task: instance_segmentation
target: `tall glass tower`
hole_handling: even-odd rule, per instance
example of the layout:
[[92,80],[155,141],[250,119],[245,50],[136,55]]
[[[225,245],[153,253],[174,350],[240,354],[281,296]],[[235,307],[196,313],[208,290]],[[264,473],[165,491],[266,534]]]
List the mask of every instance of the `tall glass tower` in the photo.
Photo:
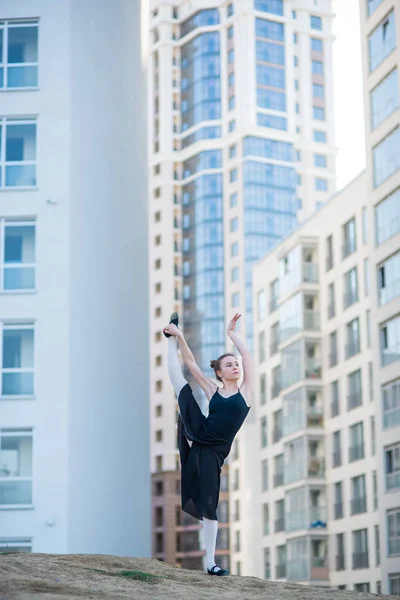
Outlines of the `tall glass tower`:
[[[150,0],[149,92],[151,100],[149,115],[150,169],[150,259],[152,335],[151,360],[152,463],[154,476],[162,479],[165,473],[177,468],[174,426],[175,415],[166,368],[166,349],[161,332],[173,308],[179,311],[187,339],[201,367],[210,375],[209,362],[227,349],[226,323],[235,311],[244,315],[240,331],[252,348],[252,294],[251,267],[279,240],[290,232],[297,222],[308,216],[335,191],[335,147],[333,123],[331,0],[322,0],[312,3],[306,0],[264,0],[210,1]],[[176,553],[165,550],[155,555],[172,562],[176,560]]]

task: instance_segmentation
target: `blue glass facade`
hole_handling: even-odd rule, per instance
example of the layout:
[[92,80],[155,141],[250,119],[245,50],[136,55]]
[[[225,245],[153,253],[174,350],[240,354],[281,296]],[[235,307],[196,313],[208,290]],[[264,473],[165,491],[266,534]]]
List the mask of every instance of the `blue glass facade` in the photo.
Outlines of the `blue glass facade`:
[[285,76],[285,69],[284,24],[264,19],[256,18],[255,22],[256,44],[256,98],[257,106],[264,109],[284,112],[286,111]]
[[201,140],[208,139],[213,139],[220,138],[222,134],[221,126],[206,126],[197,130],[191,134],[182,139],[182,148],[185,148]]
[[266,12],[278,15],[283,15],[283,0],[255,0],[255,9],[258,11]]
[[217,9],[208,9],[200,11],[188,19],[183,22],[181,26],[181,37],[183,37],[195,29],[201,27],[219,24],[219,13]]
[[203,121],[221,119],[220,60],[220,44],[218,32],[209,32],[196,36],[193,40],[182,46],[181,57],[181,118],[183,131]]
[[288,127],[286,118],[265,114],[257,113],[257,125],[268,128],[282,130],[287,130]]

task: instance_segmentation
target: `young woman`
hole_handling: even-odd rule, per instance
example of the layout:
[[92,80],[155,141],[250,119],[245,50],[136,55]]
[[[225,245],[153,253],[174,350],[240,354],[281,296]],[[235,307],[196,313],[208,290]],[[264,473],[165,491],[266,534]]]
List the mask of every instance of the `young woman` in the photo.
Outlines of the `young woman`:
[[[178,399],[179,408],[178,429],[178,442],[181,466],[181,491],[182,509],[199,520],[203,520],[208,574],[221,576],[230,574],[215,564],[215,551],[218,528],[217,511],[219,496],[221,468],[230,451],[234,438],[244,421],[249,411],[254,387],[253,362],[250,354],[242,341],[235,332],[236,324],[241,315],[236,313],[228,325],[227,334],[238,350],[242,358],[243,368],[243,380],[239,389],[238,384],[241,374],[239,363],[235,355],[228,353],[210,362],[217,379],[223,386],[219,386],[203,374],[185,340],[182,332],[178,327],[177,313],[172,314],[170,324],[164,328],[164,333],[168,338],[168,372]],[[181,351],[183,359],[195,381],[199,384],[209,400],[209,415],[205,417],[193,395],[192,389],[183,376],[177,351],[177,342]]]

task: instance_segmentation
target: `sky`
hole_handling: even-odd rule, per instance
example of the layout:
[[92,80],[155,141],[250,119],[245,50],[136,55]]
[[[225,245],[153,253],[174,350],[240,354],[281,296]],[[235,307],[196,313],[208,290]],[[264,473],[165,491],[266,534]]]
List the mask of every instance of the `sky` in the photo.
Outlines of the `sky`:
[[336,16],[333,26],[333,32],[336,38],[333,47],[333,74],[334,96],[335,129],[337,153],[336,169],[337,173],[337,190],[341,189],[361,171],[365,168],[365,152],[364,111],[362,79],[362,62],[360,28],[359,0],[333,0],[333,10]]

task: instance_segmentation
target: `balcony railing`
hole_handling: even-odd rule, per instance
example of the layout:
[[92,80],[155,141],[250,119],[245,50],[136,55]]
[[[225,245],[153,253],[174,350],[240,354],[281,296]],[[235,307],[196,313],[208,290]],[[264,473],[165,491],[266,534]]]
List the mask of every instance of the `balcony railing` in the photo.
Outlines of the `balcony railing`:
[[345,556],[342,554],[336,556],[336,569],[337,571],[344,570],[345,568]]
[[275,532],[280,532],[284,530],[284,518],[282,517],[275,520]]
[[323,409],[317,408],[313,410],[309,409],[309,410],[307,414],[307,427],[314,428],[314,427],[318,428],[323,426],[324,422],[322,410]]
[[358,391],[353,393],[348,396],[347,397],[347,404],[348,410],[351,410],[357,407],[362,405],[362,394],[361,390]]
[[314,556],[312,557],[311,558],[311,566],[314,568],[325,568],[327,565],[327,559],[326,557],[322,557]]
[[349,462],[352,462],[364,458],[364,445],[362,444],[357,444],[359,445],[350,446],[349,449]]
[[279,564],[277,565],[276,566],[276,579],[281,579],[286,578],[286,565],[284,564]]
[[342,247],[342,256],[343,260],[345,258],[354,252],[355,252],[356,248],[356,243],[354,239],[349,239]]
[[334,517],[335,519],[339,519],[343,517],[343,502],[336,502],[334,505]]
[[353,569],[368,568],[369,564],[368,557],[368,552],[362,552],[360,553],[353,553]]
[[355,498],[351,500],[351,513],[352,515],[366,512],[366,497],[361,497],[359,498]]
[[322,370],[321,365],[313,361],[309,361],[306,363],[306,367],[305,374],[307,379],[319,379],[321,378]]
[[304,329],[306,330],[315,331],[319,330],[320,326],[319,312],[312,310],[305,310],[304,313]]
[[303,262],[303,282],[308,283],[317,283],[318,281],[318,266],[316,263],[308,262]]
[[344,308],[346,308],[350,306],[358,301],[358,290],[356,289],[349,289],[351,290],[347,290],[344,294],[343,300]]
[[311,506],[310,509],[310,523],[314,523],[318,521],[326,522],[327,518],[327,512],[326,507],[322,506]]
[[349,340],[345,347],[345,354],[346,358],[349,358],[355,355],[360,352],[360,343],[359,338],[355,338]]
[[341,456],[341,452],[339,451],[334,451],[332,457],[332,465],[333,467],[337,467],[341,465],[342,463]]
[[309,459],[308,464],[308,476],[313,477],[323,477],[325,474],[325,462],[323,458],[315,457]]
[[395,472],[387,473],[386,476],[386,486],[387,490],[400,488],[400,470]]

